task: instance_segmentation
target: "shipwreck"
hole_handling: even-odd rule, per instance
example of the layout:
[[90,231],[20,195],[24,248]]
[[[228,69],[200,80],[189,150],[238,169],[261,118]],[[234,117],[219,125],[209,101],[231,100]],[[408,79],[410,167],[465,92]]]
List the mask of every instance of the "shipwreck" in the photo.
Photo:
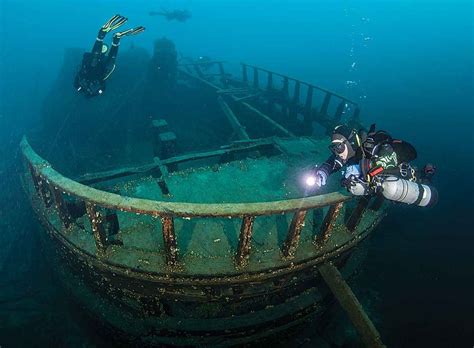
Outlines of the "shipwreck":
[[[355,255],[386,213],[386,203],[381,199],[353,198],[335,183],[316,195],[307,195],[299,184],[302,169],[328,157],[328,132],[341,121],[358,127],[360,110],[355,102],[324,88],[248,64],[240,64],[240,76],[226,73],[224,61],[189,61],[167,65],[173,83],[161,89],[186,90],[186,96],[197,92],[196,105],[205,101],[213,115],[207,119],[204,111],[187,122],[168,110],[164,118],[158,112],[146,121],[148,129],[140,146],[147,149],[148,162],[92,172],[75,172],[74,167],[69,167],[64,175],[26,136],[20,145],[26,167],[22,177],[25,190],[43,227],[42,240],[49,258],[63,285],[84,308],[106,326],[122,334],[126,340],[152,345],[237,345],[250,343],[276,335],[324,313],[335,297],[348,313],[366,345],[382,346],[380,336],[345,281],[361,261]],[[193,145],[196,137],[204,139],[207,149],[197,149]],[[133,157],[133,142],[128,144],[127,158]],[[201,125],[198,130],[192,130],[193,124]],[[158,110],[163,103],[149,108]]]

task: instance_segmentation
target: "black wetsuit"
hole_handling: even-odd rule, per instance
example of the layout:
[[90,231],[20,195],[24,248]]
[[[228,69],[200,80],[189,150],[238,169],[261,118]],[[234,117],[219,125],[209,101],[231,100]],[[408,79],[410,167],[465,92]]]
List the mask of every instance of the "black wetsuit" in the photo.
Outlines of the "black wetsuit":
[[324,171],[328,176],[333,173],[338,171],[344,166],[359,165],[363,179],[370,175],[375,175],[382,173],[389,175],[395,175],[399,176],[401,169],[400,165],[407,164],[416,158],[417,154],[415,148],[408,143],[400,140],[393,139],[387,132],[383,131],[372,132],[366,135],[359,131],[359,138],[364,140],[360,146],[355,145],[355,155],[347,161],[345,163],[335,155],[331,155],[324,163],[318,166],[318,170]]
[[80,70],[77,74],[74,81],[74,87],[79,91],[90,97],[102,94],[105,90],[105,81],[109,76],[113,72],[118,51],[120,38],[114,36],[112,46],[108,53],[102,53],[103,40],[107,32],[100,30],[98,36],[91,52],[84,53]]

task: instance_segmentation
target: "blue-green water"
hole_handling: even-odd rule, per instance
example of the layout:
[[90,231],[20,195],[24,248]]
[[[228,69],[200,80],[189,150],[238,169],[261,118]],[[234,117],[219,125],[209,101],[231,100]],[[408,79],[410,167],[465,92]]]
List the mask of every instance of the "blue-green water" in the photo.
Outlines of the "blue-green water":
[[[378,126],[416,145],[421,161],[435,163],[438,169],[435,183],[440,193],[440,203],[432,209],[396,206],[375,233],[356,292],[376,315],[379,328],[386,343],[394,347],[417,347],[472,346],[474,342],[474,299],[474,278],[472,221],[473,205],[472,175],[473,171],[473,10],[471,1],[269,1],[111,1],[45,1],[1,0],[0,5],[0,217],[1,236],[0,321],[0,346],[76,346],[105,344],[101,338],[83,322],[55,288],[38,251],[36,221],[20,188],[18,179],[19,161],[17,148],[21,135],[41,127],[42,103],[59,73],[65,48],[76,47],[90,49],[99,26],[114,13],[126,14],[133,25],[145,25],[146,33],[126,40],[151,52],[153,39],[165,36],[174,41],[178,50],[187,56],[205,55],[236,63],[244,61],[323,86],[357,100],[361,105],[364,124],[376,122]],[[192,12],[192,18],[184,23],[166,21],[147,13],[162,8],[186,8]]]

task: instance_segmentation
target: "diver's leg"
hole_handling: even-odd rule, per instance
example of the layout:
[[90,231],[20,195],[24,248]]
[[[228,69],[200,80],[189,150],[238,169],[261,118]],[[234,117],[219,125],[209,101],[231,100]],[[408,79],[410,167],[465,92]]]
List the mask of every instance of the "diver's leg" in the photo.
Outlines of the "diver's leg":
[[136,28],[125,30],[127,31],[119,32],[115,33],[113,37],[112,46],[109,52],[106,64],[106,75],[104,78],[104,80],[108,78],[115,68],[115,63],[119,48],[120,43],[120,39],[124,36],[136,35],[144,31],[146,29],[141,26]]
[[108,55],[106,66],[106,75],[104,78],[104,80],[108,78],[115,68],[115,63],[119,48],[120,42],[120,37],[114,35],[111,48]]
[[107,33],[106,31],[105,31],[101,28],[98,33],[96,40],[92,49],[93,58],[95,58],[100,55],[102,51],[103,41]]
[[98,58],[102,52],[103,40],[108,32],[116,29],[123,25],[128,19],[118,14],[108,20],[100,29],[92,50],[93,57],[92,58],[92,63],[97,62]]

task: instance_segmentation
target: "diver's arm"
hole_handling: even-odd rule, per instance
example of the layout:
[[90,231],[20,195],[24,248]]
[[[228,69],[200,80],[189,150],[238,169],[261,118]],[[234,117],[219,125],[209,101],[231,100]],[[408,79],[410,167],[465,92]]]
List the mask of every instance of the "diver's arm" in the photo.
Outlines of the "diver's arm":
[[312,185],[316,185],[319,187],[326,185],[328,177],[333,173],[341,169],[343,164],[334,154],[321,164],[315,167],[312,175],[314,182]]
[[335,155],[331,155],[327,160],[317,167],[319,169],[317,170],[322,170],[328,175],[329,175],[340,170],[343,166],[343,164]]

